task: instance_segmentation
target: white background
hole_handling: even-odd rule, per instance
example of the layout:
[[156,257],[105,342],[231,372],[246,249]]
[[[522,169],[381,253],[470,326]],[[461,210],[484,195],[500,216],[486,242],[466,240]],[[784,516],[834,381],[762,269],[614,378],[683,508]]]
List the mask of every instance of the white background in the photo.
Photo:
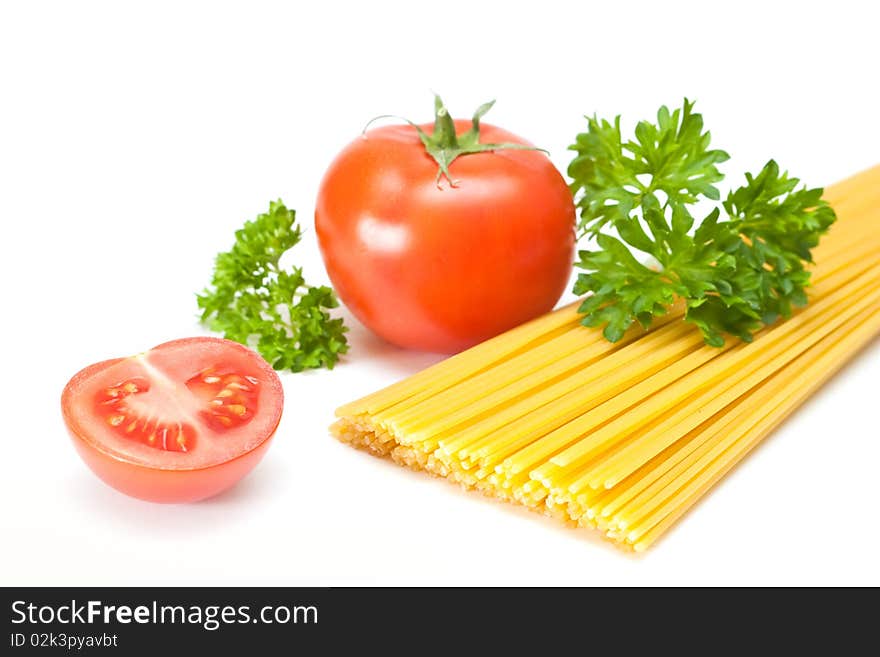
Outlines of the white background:
[[584,126],[583,113],[648,117],[659,105],[696,97],[716,143],[734,156],[726,170],[734,181],[772,156],[811,185],[830,183],[880,161],[877,19],[869,2],[797,3],[473,3],[429,3],[79,3],[5,2],[0,10],[0,200],[2,299],[0,584],[482,584],[880,584],[877,464],[880,460],[877,415],[880,345],[877,341],[781,428],[645,557],[626,556],[593,536],[370,457],[335,442],[326,432],[336,406],[428,365],[439,357],[400,351],[372,337],[350,317],[352,352],[335,371],[283,376],[287,403],[275,443],[258,469],[235,490],[197,506],[160,506],[125,498],[96,480],[76,456],[63,427],[58,401],[67,378],[89,362],[137,352],[162,341],[205,332],[197,325],[194,293],[209,280],[214,254],[229,247],[234,230],[278,197],[297,209],[307,235],[294,256],[314,282],[325,282],[311,221],[318,180],[332,158],[372,116],[389,112],[429,121],[432,89],[441,93],[455,115],[467,116],[487,98],[499,100],[488,119],[547,147],[561,171],[568,162],[567,146]]

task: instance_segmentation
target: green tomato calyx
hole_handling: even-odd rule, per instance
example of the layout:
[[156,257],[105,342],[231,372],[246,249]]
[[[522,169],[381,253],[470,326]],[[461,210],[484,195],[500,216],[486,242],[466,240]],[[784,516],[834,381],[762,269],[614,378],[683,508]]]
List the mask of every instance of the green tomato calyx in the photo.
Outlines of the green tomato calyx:
[[506,142],[496,143],[480,143],[480,119],[494,106],[494,100],[485,103],[478,107],[472,118],[472,126],[465,132],[457,136],[454,121],[440,97],[435,94],[434,107],[435,118],[433,132],[429,135],[416,124],[408,119],[391,115],[385,115],[374,118],[364,128],[364,133],[374,121],[383,118],[397,118],[406,122],[415,129],[427,153],[434,159],[438,166],[435,182],[440,189],[443,176],[447,179],[451,187],[457,187],[459,181],[452,178],[449,169],[452,162],[460,156],[476,153],[491,152],[499,150],[537,150],[547,153],[544,149],[522,144]]

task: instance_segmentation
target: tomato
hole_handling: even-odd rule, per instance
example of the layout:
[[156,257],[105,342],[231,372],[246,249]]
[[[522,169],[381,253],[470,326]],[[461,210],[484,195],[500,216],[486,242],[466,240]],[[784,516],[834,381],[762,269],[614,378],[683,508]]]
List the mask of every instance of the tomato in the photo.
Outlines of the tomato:
[[241,344],[219,338],[197,337],[168,342],[135,356],[104,361],[85,367],[70,380],[62,394],[62,414],[77,451],[92,471],[107,484],[128,495],[155,502],[192,502],[218,494],[234,485],[261,460],[280,421],[283,403],[283,391],[277,374],[259,355]]
[[[574,233],[575,207],[567,184],[543,151],[503,149],[463,154],[450,163],[449,178],[438,179],[438,163],[412,125],[391,125],[370,130],[349,144],[332,162],[320,185],[315,214],[316,231],[327,271],[342,301],[363,324],[388,341],[404,347],[452,354],[552,309],[563,291],[571,274],[575,237]],[[478,128],[479,144],[531,145],[527,141],[501,128],[482,123]],[[470,122],[448,119],[448,130],[461,140],[472,127]],[[443,117],[438,114],[433,136],[437,135]],[[432,126],[426,124],[419,127],[427,135]]]

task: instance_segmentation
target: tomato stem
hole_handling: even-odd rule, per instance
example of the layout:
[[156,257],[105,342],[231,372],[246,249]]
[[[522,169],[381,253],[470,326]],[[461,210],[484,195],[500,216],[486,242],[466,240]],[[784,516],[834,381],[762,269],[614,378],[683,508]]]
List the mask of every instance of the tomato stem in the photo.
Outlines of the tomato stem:
[[494,106],[494,99],[478,107],[473,116],[471,128],[459,136],[456,132],[455,123],[440,97],[435,94],[434,101],[434,110],[435,118],[433,131],[431,135],[426,134],[418,125],[408,119],[391,115],[382,115],[371,120],[364,129],[364,133],[375,120],[382,118],[400,118],[415,129],[426,151],[439,166],[435,181],[439,189],[442,177],[446,177],[451,187],[457,187],[458,181],[451,177],[449,167],[456,158],[463,155],[501,150],[536,150],[548,153],[545,149],[511,142],[487,143],[480,143],[480,119]]
[[439,96],[435,95],[435,118],[433,134],[429,138],[433,146],[442,149],[457,149],[459,146],[454,121]]

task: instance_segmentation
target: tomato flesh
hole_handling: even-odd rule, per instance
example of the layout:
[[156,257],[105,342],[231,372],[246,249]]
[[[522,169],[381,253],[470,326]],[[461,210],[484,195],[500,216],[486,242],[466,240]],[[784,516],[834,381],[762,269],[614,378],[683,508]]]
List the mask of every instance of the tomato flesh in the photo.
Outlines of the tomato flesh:
[[98,392],[95,399],[95,412],[104,417],[108,425],[112,427],[124,438],[135,440],[155,448],[170,451],[189,451],[195,448],[196,433],[195,428],[187,422],[162,419],[153,414],[147,414],[138,410],[137,396],[149,392],[150,386],[149,381],[142,377],[134,377],[110,386]]
[[217,431],[222,431],[245,424],[251,420],[257,412],[260,383],[258,379],[252,376],[242,376],[233,372],[223,372],[213,368],[209,368],[187,381],[187,388],[201,398],[207,400],[207,409],[200,411],[200,415],[207,424]]
[[167,502],[192,501],[213,495],[233,485],[258,461],[279,423],[284,395],[277,374],[260,356],[240,344],[217,338],[192,338],[166,343],[136,356],[90,365],[72,378],[62,394],[62,412],[79,453],[100,477],[123,492],[146,499]]

